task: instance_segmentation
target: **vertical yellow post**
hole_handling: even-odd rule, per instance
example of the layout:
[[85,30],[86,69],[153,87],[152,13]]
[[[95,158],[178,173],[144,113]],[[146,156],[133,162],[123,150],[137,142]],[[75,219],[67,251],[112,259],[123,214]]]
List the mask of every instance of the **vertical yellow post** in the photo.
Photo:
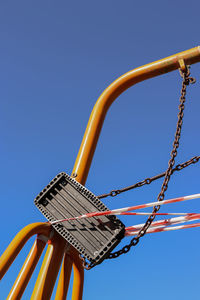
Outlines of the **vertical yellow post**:
[[72,300],[81,300],[82,298],[83,290],[84,272],[82,265],[82,261],[80,260],[78,252],[74,249],[72,251],[73,262],[74,278],[74,279],[72,295]]
[[53,238],[47,243],[49,243],[43,262],[36,282],[32,295],[31,300],[48,300],[52,297],[51,296],[60,266],[63,256],[66,242],[59,234],[55,232]]
[[60,276],[56,295],[55,300],[62,300],[66,299],[71,272],[72,262],[73,264],[74,279],[73,283],[72,300],[81,300],[82,298],[83,291],[84,271],[83,269],[81,260],[79,258],[79,254],[74,248],[70,247],[70,248],[65,254]]
[[65,300],[68,292],[68,289],[70,280],[71,272],[72,268],[73,258],[70,257],[69,253],[67,253],[65,252],[61,269],[61,274],[59,280],[57,289],[56,294],[55,300]]

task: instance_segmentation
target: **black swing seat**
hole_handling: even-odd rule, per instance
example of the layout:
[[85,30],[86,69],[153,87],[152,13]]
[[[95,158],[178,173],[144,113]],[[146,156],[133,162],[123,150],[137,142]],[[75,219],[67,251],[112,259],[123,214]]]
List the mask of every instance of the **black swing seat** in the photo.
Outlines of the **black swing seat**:
[[[77,249],[80,254],[94,265],[101,263],[108,255],[119,243],[124,236],[125,228],[124,224],[114,216],[101,216],[97,217],[93,217],[84,219],[79,219],[71,221],[66,221],[55,224],[52,225],[57,232],[70,244]],[[43,190],[35,199],[34,202],[37,207],[47,219],[48,221],[52,222],[58,220],[74,217],[96,211],[105,211],[109,209],[90,191],[68,175],[66,173],[62,172],[55,177]]]

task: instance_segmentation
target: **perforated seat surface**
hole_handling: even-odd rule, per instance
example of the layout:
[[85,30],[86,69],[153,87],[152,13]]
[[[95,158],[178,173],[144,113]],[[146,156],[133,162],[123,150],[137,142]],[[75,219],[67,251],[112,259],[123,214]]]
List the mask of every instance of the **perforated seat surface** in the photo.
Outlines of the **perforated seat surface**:
[[[66,221],[52,225],[58,233],[64,237],[73,247],[75,247],[82,256],[94,264],[98,264],[104,260],[108,255],[118,244],[124,235],[124,224],[114,216],[102,216],[98,217],[94,217],[86,219],[82,219],[71,221]],[[64,172],[57,175],[38,196],[34,200],[36,206],[50,222],[58,220],[77,216],[96,211],[104,211],[108,209],[95,195]]]

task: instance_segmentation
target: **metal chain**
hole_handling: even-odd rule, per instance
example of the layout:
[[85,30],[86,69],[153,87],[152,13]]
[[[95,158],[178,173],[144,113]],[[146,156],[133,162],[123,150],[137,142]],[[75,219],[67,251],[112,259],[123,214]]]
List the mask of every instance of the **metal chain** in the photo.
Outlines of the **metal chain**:
[[85,258],[80,255],[79,256],[79,257],[82,263],[83,268],[87,270],[88,270],[92,269],[95,265],[95,263],[90,262],[92,263],[87,262]]
[[[175,138],[173,144],[173,148],[170,154],[171,157],[168,163],[168,167],[165,173],[165,175],[163,183],[161,187],[161,190],[157,198],[157,201],[162,201],[164,198],[166,190],[167,190],[169,181],[171,176],[173,172],[173,167],[175,163],[175,158],[177,155],[177,150],[179,146],[179,143],[181,132],[183,120],[185,104],[186,89],[189,84],[195,82],[195,78],[189,77],[190,75],[189,66],[186,66],[185,70],[183,72],[180,68],[180,72],[182,79],[183,77],[181,92],[180,103],[179,107],[178,120],[175,134]],[[128,245],[124,246],[123,248],[118,251],[109,254],[108,259],[116,258],[123,254],[128,252],[132,246],[136,246],[138,243],[141,237],[143,237],[148,229],[155,218],[155,213],[159,212],[160,206],[158,205],[153,207],[153,209],[152,213],[148,218],[145,224],[139,232],[136,237],[133,238]]]
[[[152,177],[149,177],[141,181],[127,187],[120,189],[112,190],[108,193],[97,196],[100,199],[105,198],[109,196],[113,197],[117,196],[122,193],[133,189],[136,188],[141,187],[148,184],[151,184],[152,182],[165,176],[166,172],[164,172]],[[185,168],[192,164],[196,164],[200,160],[200,156],[194,156],[189,160],[183,163],[176,165],[172,170],[172,174],[177,171],[180,171]]]

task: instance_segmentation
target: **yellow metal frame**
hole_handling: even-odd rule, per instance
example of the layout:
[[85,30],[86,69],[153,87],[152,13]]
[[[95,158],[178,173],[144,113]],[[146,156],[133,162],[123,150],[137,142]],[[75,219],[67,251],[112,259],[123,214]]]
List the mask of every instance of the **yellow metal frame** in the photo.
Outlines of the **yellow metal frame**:
[[[32,247],[11,290],[7,299],[20,299],[27,285],[48,240],[48,247],[35,285],[31,299],[44,300],[50,299],[59,270],[62,261],[63,261],[55,299],[60,300],[66,299],[69,285],[72,267],[74,272],[74,276],[72,296],[71,300],[81,300],[83,291],[84,273],[82,265],[77,251],[66,243],[66,241],[55,232],[48,223],[35,223],[27,226],[19,232],[0,258],[0,279],[2,278],[28,239],[35,234],[37,234],[37,238]],[[120,94],[133,85],[144,80],[170,72],[180,68],[184,69],[185,65],[189,65],[200,62],[200,46],[188,50],[135,69],[123,75],[113,82],[102,94],[97,101],[91,114],[80,148],[74,167],[72,174],[76,174],[76,180],[84,185],[88,174],[100,133],[107,111],[113,102]]]

